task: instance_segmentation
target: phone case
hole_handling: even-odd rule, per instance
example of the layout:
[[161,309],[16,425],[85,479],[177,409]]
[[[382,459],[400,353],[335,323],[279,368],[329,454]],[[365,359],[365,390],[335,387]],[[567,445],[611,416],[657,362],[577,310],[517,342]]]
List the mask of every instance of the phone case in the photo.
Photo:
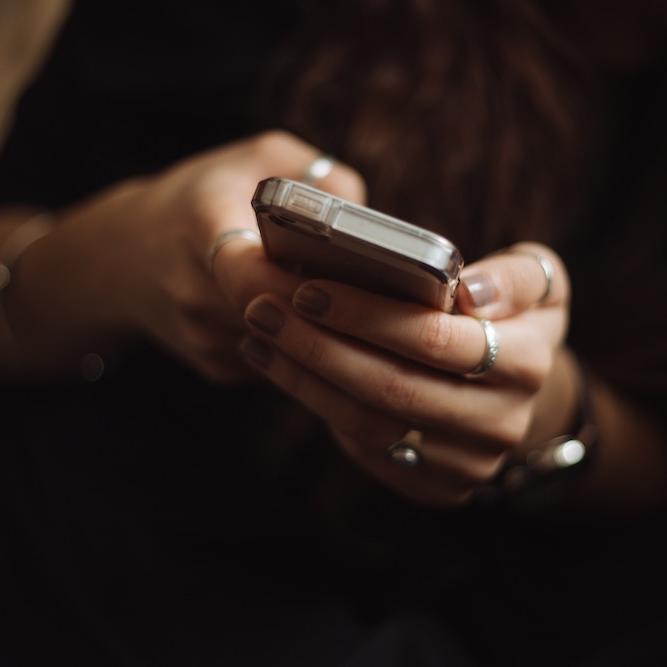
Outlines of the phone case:
[[447,311],[452,309],[463,260],[457,248],[445,238],[427,230],[365,207],[357,205],[296,181],[274,177],[259,182],[252,201],[266,253],[273,260],[307,277],[337,280],[392,297],[417,302]]

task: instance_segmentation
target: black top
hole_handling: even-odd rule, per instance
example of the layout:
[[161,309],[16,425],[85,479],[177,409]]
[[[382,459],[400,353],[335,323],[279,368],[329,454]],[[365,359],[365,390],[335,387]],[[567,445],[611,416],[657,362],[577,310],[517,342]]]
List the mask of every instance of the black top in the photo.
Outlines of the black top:
[[[4,387],[0,471],[7,531],[3,585],[18,638],[27,632],[30,639],[3,644],[9,664],[39,664],[48,656],[66,656],[69,664],[158,665],[369,665],[562,664],[590,657],[590,664],[646,664],[663,649],[656,640],[665,624],[664,516],[584,528],[544,526],[540,520],[474,510],[446,513],[412,509],[372,484],[344,460],[315,421],[305,416],[302,429],[284,436],[289,400],[267,387],[215,388],[153,348],[138,350],[96,385]],[[246,2],[236,8],[215,2],[151,4],[123,2],[77,3],[47,63],[23,99],[12,134],[0,161],[0,200],[59,208],[119,179],[155,170],[194,152],[275,126],[282,77],[288,77],[300,39],[313,38],[306,4]],[[615,233],[598,236],[608,222],[606,205],[575,248],[563,248],[575,281],[573,344],[583,352],[609,353],[622,337],[602,338],[592,323],[613,318],[593,296],[601,285],[577,283],[577,262],[601,242],[614,251]],[[664,403],[665,354],[656,350],[633,359],[644,375],[624,389],[658,411]],[[641,269],[654,278],[653,294],[664,301],[664,235],[649,223],[643,233],[655,238]],[[607,290],[628,280],[622,262],[598,278]],[[664,155],[655,150],[655,164],[640,164],[655,179]],[[660,94],[640,82],[636,99]],[[647,108],[639,103],[627,112],[640,116]],[[619,168],[615,180],[627,182],[627,168]],[[630,155],[638,142],[627,140]]]

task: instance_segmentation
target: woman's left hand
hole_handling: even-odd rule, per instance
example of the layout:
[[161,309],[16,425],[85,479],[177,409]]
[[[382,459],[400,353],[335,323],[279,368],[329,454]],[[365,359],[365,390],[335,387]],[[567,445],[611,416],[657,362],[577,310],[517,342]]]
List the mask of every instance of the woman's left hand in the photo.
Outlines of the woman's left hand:
[[[464,504],[478,487],[490,481],[499,470],[508,452],[522,443],[540,415],[547,413],[542,397],[554,393],[541,391],[552,373],[556,351],[563,341],[568,321],[569,281],[561,261],[550,249],[534,244],[521,244],[502,254],[496,254],[466,268],[457,303],[461,314],[449,314],[412,303],[395,300],[332,281],[312,280],[301,285],[291,302],[271,294],[260,295],[249,304],[245,316],[253,334],[242,345],[245,358],[266,377],[324,419],[345,451],[371,474],[406,497],[422,504],[444,507]],[[421,463],[409,469],[387,457],[387,448],[413,428],[422,432]],[[500,342],[496,364],[485,376],[467,377],[485,355],[486,337],[478,318],[493,320]],[[545,257],[555,270],[546,299],[542,299],[548,279],[535,254]]]

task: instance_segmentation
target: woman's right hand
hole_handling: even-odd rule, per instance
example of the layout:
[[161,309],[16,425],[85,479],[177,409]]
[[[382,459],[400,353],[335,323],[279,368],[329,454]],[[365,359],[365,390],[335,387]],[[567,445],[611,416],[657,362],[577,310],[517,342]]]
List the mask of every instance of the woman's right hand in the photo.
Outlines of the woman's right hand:
[[[301,280],[268,261],[260,244],[238,237],[223,246],[216,255],[211,272],[207,255],[216,238],[225,231],[238,228],[257,229],[250,201],[258,181],[273,175],[299,179],[320,151],[284,131],[271,131],[189,159],[155,176],[124,182],[65,212],[53,233],[32,245],[17,264],[12,289],[7,292],[6,309],[16,337],[33,360],[38,358],[43,366],[61,366],[82,354],[144,332],[214,381],[232,381],[242,366],[237,360],[237,346],[243,330],[242,312],[255,296],[269,291],[289,298]],[[319,188],[360,203],[366,197],[362,179],[351,169],[337,162],[329,176],[317,183]]]

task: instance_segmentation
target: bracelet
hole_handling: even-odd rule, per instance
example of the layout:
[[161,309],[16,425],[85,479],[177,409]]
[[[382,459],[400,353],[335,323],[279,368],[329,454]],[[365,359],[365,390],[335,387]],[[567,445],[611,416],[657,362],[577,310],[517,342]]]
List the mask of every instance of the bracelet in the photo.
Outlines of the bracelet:
[[598,432],[590,397],[588,373],[579,365],[579,405],[571,433],[558,436],[530,450],[521,457],[515,457],[505,465],[495,479],[493,483],[482,488],[476,498],[480,505],[505,504],[518,509],[527,510],[545,509],[556,503],[566,493],[569,481],[574,479],[589,467],[594,458],[598,437]]
[[53,217],[43,213],[32,217],[20,224],[10,234],[0,247],[0,313],[9,333],[11,334],[11,328],[4,312],[2,300],[5,292],[12,280],[12,271],[16,263],[24,253],[31,245],[45,236],[53,229]]

